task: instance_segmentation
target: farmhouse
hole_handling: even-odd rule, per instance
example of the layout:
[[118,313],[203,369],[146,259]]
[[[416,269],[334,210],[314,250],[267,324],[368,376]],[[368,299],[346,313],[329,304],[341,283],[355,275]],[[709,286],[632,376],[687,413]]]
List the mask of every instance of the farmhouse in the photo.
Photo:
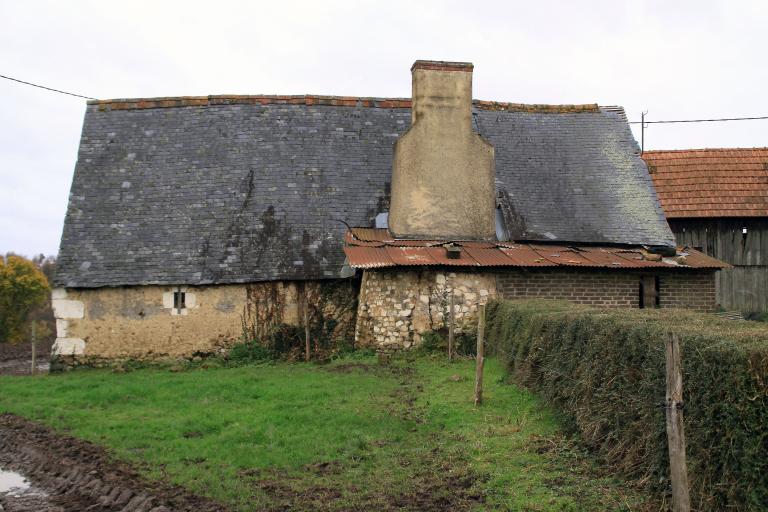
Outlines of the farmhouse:
[[768,312],[768,148],[731,149],[700,149],[669,151],[647,151],[642,155],[648,165],[661,205],[678,244],[697,248],[709,255],[733,265],[716,273],[716,300],[725,309],[746,312]]
[[451,305],[460,329],[473,324],[478,306],[492,296],[561,298],[609,307],[687,307],[706,311],[714,308],[714,272],[724,265],[690,248],[677,249],[622,109],[595,105],[528,105],[472,100],[472,64],[418,61],[412,67],[413,99],[312,96],[216,96],[92,101],[88,104],[61,244],[53,301],[57,324],[56,355],[84,361],[119,358],[186,357],[223,351],[242,337],[261,336],[277,324],[307,324],[327,339],[392,351],[418,344],[424,332],[443,328]]

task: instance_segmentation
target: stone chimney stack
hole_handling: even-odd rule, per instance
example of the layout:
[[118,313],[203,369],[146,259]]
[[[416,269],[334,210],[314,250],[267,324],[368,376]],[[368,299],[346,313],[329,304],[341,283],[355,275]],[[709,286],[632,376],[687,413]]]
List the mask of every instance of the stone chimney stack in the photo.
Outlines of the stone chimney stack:
[[412,67],[412,127],[395,143],[389,222],[389,230],[396,238],[495,240],[495,177],[494,148],[474,131],[472,124],[472,63],[464,63],[418,60]]

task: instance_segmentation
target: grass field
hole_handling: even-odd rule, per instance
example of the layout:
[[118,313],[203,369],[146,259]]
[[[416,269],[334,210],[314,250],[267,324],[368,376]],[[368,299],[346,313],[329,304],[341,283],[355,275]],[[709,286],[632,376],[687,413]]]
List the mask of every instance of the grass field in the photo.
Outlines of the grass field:
[[182,373],[152,368],[117,374],[106,370],[86,370],[60,375],[35,377],[0,377],[0,410],[35,419],[76,436],[105,446],[118,458],[131,462],[148,478],[165,479],[243,510],[640,510],[646,498],[633,492],[627,484],[600,473],[591,460],[560,433],[556,416],[530,393],[501,381],[501,367],[491,358],[486,365],[486,403],[477,409],[472,403],[474,361],[446,362],[437,358],[398,359],[389,367],[378,366],[373,359],[343,360],[328,365],[280,364],[227,368],[191,369]]

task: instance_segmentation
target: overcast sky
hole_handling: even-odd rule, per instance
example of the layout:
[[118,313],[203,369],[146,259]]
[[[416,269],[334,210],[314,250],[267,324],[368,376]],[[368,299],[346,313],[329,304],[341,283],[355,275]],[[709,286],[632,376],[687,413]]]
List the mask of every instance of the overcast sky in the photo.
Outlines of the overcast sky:
[[[314,94],[410,97],[410,66],[415,59],[469,61],[475,63],[474,98],[527,103],[592,103],[624,106],[631,120],[638,120],[643,109],[651,120],[732,117],[768,115],[768,75],[767,54],[768,1],[579,1],[343,2],[339,1],[277,2],[66,1],[0,0],[0,74],[98,98],[225,94]],[[12,251],[28,255],[57,253],[85,108],[85,101],[0,79],[0,253]],[[768,146],[768,121],[652,125],[646,132],[646,149]]]

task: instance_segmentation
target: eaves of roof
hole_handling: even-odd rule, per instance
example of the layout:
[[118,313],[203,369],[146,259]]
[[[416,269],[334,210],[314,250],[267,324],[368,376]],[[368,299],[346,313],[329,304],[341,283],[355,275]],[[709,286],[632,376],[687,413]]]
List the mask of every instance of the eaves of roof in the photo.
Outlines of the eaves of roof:
[[[568,267],[598,269],[701,269],[716,270],[730,266],[691,248],[679,248],[675,257],[661,257],[650,253],[641,247],[621,247],[541,244],[527,243],[430,240],[398,240],[391,237],[386,229],[353,228],[346,232],[344,250],[350,266],[354,268],[369,269],[392,267],[443,266],[478,267]],[[459,258],[448,258],[447,244],[460,246]]]

